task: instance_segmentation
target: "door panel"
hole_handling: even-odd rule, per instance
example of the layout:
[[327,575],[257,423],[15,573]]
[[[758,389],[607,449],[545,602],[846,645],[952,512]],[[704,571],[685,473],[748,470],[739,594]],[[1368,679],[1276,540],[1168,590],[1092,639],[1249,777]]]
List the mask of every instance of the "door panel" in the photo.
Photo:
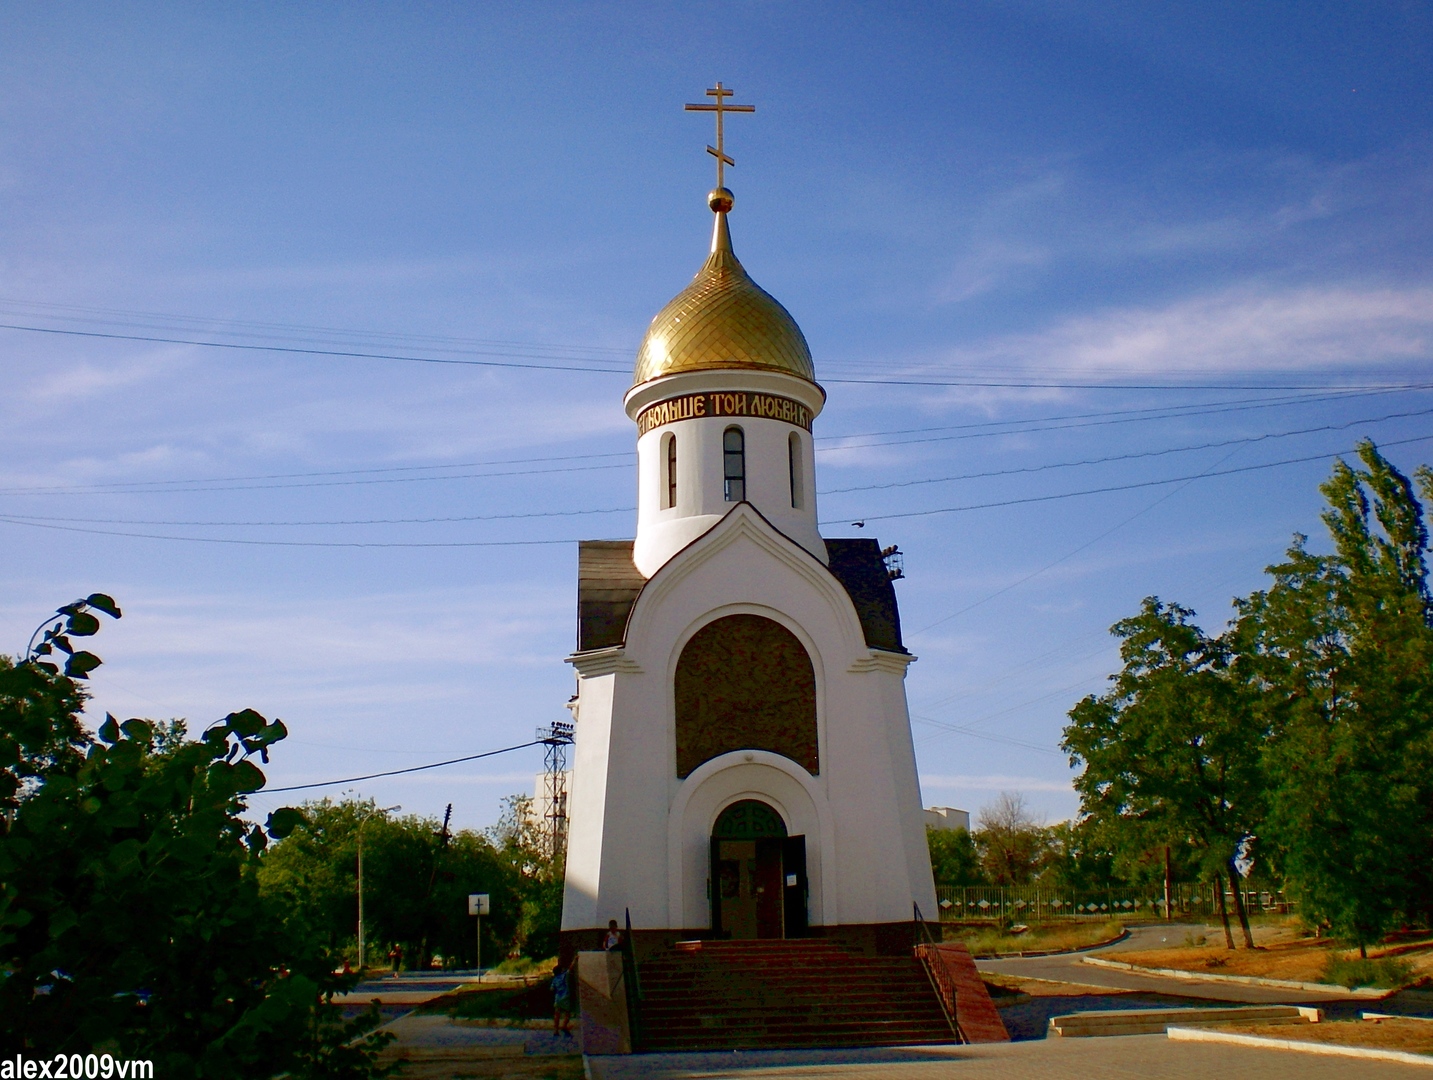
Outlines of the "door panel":
[[780,938],[784,936],[783,915],[783,875],[782,871],[783,839],[773,838],[757,840],[753,882],[756,913],[756,938]]
[[808,928],[808,904],[809,888],[806,869],[805,836],[787,837],[783,842],[783,884],[785,936],[791,938],[806,936]]

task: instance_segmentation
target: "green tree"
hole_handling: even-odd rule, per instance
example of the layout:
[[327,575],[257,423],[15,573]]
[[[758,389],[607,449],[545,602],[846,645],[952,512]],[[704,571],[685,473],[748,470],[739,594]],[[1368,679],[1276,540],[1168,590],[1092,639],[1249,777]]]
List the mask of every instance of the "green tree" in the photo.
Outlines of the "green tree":
[[[178,726],[109,717],[92,738],[79,717],[86,696],[77,681],[100,662],[59,638],[94,633],[93,598],[60,610],[62,620],[22,662],[0,664],[0,732],[7,813],[0,817],[0,1026],[13,1046],[35,1055],[100,1051],[154,1060],[159,1076],[218,1078],[266,1076],[288,1069],[295,1077],[354,1077],[375,1075],[374,1057],[383,1040],[361,1038],[377,1017],[347,1023],[329,1002],[336,983],[323,950],[283,933],[275,912],[259,895],[254,872],[260,851],[293,821],[293,811],[276,811],[265,829],[243,820],[246,796],[262,787],[265,776],[256,765],[285,734],[284,726],[248,710],[230,715],[191,741]],[[68,655],[64,669],[46,657]]]
[[1118,622],[1111,631],[1122,639],[1123,668],[1106,694],[1088,696],[1071,710],[1062,743],[1080,774],[1075,781],[1083,814],[1126,850],[1147,851],[1168,844],[1188,851],[1216,884],[1228,947],[1235,947],[1223,903],[1223,877],[1229,876],[1246,947],[1254,946],[1232,863],[1238,843],[1262,825],[1264,787],[1261,760],[1267,728],[1229,673],[1230,657],[1227,641],[1206,636],[1192,621],[1193,611],[1147,597],[1138,616]]
[[993,885],[1004,886],[1030,885],[1037,878],[1048,857],[1050,841],[1048,830],[1031,815],[1023,797],[1017,793],[1002,792],[993,803],[981,809],[973,837],[984,875]]
[[969,831],[963,828],[945,829],[928,826],[926,832],[934,879],[938,885],[969,886],[989,884],[982,868],[976,845]]
[[[1365,948],[1395,923],[1418,909],[1427,914],[1428,869],[1433,851],[1433,640],[1427,579],[1427,529],[1413,484],[1366,441],[1358,448],[1361,468],[1339,461],[1321,490],[1330,506],[1322,517],[1334,543],[1331,555],[1313,554],[1298,535],[1283,562],[1269,568],[1273,585],[1237,603],[1238,669],[1271,735],[1267,749],[1271,811],[1264,850],[1280,863],[1307,916]],[[1425,468],[1419,476],[1427,497],[1433,482]]]
[[524,954],[534,959],[541,959],[558,954],[565,874],[565,850],[553,851],[544,838],[529,795],[517,794],[504,799],[504,811],[499,821],[489,832],[489,837],[514,872],[520,896],[521,914],[518,929],[518,945]]
[[423,968],[435,954],[456,965],[477,962],[472,920],[467,914],[467,895],[484,891],[492,897],[492,916],[483,918],[483,955],[491,961],[508,954],[523,913],[515,869],[486,838],[469,830],[447,835],[437,820],[413,815],[396,817],[380,812],[372,800],[320,800],[304,803],[301,822],[263,855],[258,875],[263,892],[280,903],[296,932],[320,937],[336,950],[355,951],[357,915],[357,838],[362,827],[364,856],[365,925],[369,961],[385,952],[387,944],[400,944],[411,963]]

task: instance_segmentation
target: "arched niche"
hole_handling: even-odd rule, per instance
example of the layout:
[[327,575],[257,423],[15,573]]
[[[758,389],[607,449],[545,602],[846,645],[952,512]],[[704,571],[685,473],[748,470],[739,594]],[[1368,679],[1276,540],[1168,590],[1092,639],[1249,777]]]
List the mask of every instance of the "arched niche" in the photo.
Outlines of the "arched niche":
[[721,617],[699,630],[685,646],[678,661],[675,678],[676,763],[678,777],[684,778],[703,763],[728,752],[747,749],[771,751],[793,760],[814,776],[819,772],[815,679],[812,662],[803,645],[788,629],[773,620],[752,613]]

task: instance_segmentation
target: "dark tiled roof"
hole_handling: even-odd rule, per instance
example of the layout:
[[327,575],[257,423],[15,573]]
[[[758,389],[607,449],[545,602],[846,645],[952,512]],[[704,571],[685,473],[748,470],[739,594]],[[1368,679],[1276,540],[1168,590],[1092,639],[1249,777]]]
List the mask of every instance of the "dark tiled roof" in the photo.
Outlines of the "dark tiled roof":
[[896,594],[882,558],[879,544],[875,539],[861,538],[825,539],[831,573],[844,585],[856,609],[868,647],[895,652],[905,652],[902,641]]
[[[646,580],[632,563],[633,540],[579,542],[577,650],[583,651],[623,645],[629,614]],[[865,538],[825,540],[831,573],[839,580],[854,603],[868,647],[904,653],[896,595],[882,559],[878,541]]]
[[635,567],[632,557],[634,541],[579,541],[577,650],[582,651],[623,645],[628,616],[646,580]]

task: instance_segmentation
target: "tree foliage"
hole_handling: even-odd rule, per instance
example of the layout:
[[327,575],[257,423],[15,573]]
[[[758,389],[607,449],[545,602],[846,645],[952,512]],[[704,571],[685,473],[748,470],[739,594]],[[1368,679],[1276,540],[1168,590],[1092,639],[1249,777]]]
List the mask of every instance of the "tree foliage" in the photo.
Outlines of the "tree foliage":
[[[1270,734],[1266,756],[1270,810],[1263,832],[1308,915],[1364,947],[1400,919],[1427,912],[1428,869],[1433,851],[1433,639],[1427,577],[1427,528],[1414,485],[1366,442],[1359,451],[1361,468],[1340,461],[1321,490],[1330,506],[1322,516],[1335,548],[1327,556],[1311,553],[1300,535],[1281,563],[1269,568],[1272,585],[1237,603],[1238,620],[1232,632],[1247,695]],[[1426,498],[1431,494],[1427,470],[1419,475]]]
[[[1433,829],[1433,611],[1428,591],[1426,510],[1411,482],[1366,441],[1354,466],[1340,460],[1321,489],[1332,552],[1318,555],[1297,535],[1283,562],[1268,568],[1271,586],[1235,602],[1236,619],[1221,635],[1209,637],[1192,622],[1192,611],[1149,597],[1138,614],[1115,625],[1124,665],[1107,694],[1087,697],[1072,709],[1062,743],[1082,772],[1076,782],[1084,818],[1127,853],[1168,844],[1212,878],[1232,871],[1235,845],[1256,835],[1265,869],[1280,874],[1306,917],[1365,947],[1398,921],[1428,916]],[[1433,477],[1425,468],[1417,476],[1425,499],[1433,498]]]
[[927,827],[927,838],[934,879],[940,885],[967,886],[988,884],[981,866],[976,844],[970,832],[964,828],[950,829]]
[[389,816],[371,800],[323,800],[303,804],[301,821],[263,856],[258,875],[262,891],[279,902],[295,932],[325,940],[330,948],[352,955],[356,943],[358,835],[363,830],[365,931],[369,963],[384,956],[389,945],[400,945],[409,964],[424,968],[436,955],[452,966],[472,966],[476,959],[473,921],[467,914],[467,894],[483,892],[492,896],[492,916],[483,918],[484,959],[493,963],[508,953],[521,914],[515,871],[487,839],[469,830],[447,835],[437,820],[414,815]]
[[[380,1041],[358,1039],[377,1019],[346,1022],[326,1000],[338,986],[323,948],[286,932],[277,910],[260,895],[255,873],[261,851],[294,822],[293,811],[277,811],[263,828],[242,819],[246,798],[266,782],[259,766],[286,730],[249,709],[231,714],[191,741],[180,727],[109,717],[92,737],[79,717],[86,696],[75,680],[98,665],[98,659],[66,675],[43,648],[78,655],[50,637],[20,663],[0,662],[0,744],[6,813],[0,823],[0,1028],[11,1047],[36,1055],[98,1051],[154,1060],[158,1076],[217,1078],[267,1076],[286,1070],[297,1076],[369,1076]],[[84,607],[69,606],[70,634],[92,630]]]
[[977,828],[973,837],[984,876],[992,885],[1003,886],[1029,885],[1035,882],[1046,863],[1049,852],[1049,831],[1030,812],[1023,796],[1017,793],[1001,792],[993,803],[981,809],[977,819]]

